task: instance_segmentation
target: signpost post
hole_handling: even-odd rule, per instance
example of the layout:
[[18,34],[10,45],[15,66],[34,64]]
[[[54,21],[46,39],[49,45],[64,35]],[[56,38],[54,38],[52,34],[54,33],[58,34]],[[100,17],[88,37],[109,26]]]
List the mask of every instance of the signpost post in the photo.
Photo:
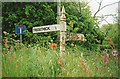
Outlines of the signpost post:
[[65,37],[66,25],[66,19],[64,6],[63,5],[61,14],[60,19],[60,26],[64,27],[60,30],[60,56],[62,59],[62,56],[65,51],[65,39],[66,35]]

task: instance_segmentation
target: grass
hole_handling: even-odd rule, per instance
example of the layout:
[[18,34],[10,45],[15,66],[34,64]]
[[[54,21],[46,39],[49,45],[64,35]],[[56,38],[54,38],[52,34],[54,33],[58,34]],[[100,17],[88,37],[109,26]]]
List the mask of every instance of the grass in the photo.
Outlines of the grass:
[[43,47],[32,46],[28,47],[23,46],[21,49],[18,49],[7,52],[7,54],[5,54],[6,50],[5,53],[3,50],[3,54],[2,63],[3,61],[2,68],[2,73],[3,77],[32,77],[30,76],[35,77],[118,77],[118,59],[114,57],[110,57],[108,66],[103,62],[102,62],[101,58],[98,54],[98,53],[94,51],[90,51],[86,49],[79,46],[74,47],[70,48],[71,47],[66,47],[66,50],[64,54],[63,55],[63,60],[62,60],[64,64],[64,68],[61,68],[61,66],[58,62],[59,58],[59,48],[51,49]]

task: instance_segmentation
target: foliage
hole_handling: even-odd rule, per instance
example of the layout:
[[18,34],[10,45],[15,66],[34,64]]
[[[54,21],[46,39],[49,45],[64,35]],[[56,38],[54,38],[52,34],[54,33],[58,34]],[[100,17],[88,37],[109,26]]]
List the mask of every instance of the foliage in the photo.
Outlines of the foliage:
[[[6,31],[11,34],[15,34],[15,26],[18,25],[26,25],[27,27],[26,33],[27,34],[23,35],[23,39],[24,43],[30,44],[31,43],[40,42],[44,40],[47,41],[49,41],[49,39],[44,39],[44,38],[49,36],[51,41],[56,43],[59,44],[59,39],[58,41],[59,36],[59,32],[56,33],[52,32],[48,33],[34,34],[32,32],[32,28],[38,26],[54,24],[56,23],[57,19],[56,20],[57,14],[57,3],[53,2],[54,3],[38,2],[31,3],[29,2],[16,2],[18,3],[12,2],[13,3],[6,2],[8,3],[3,3],[3,8],[2,6],[3,12],[2,10],[3,20],[3,31]],[[87,41],[83,43],[81,42],[78,43],[72,42],[79,45],[83,45],[85,47],[92,49],[97,46],[95,45],[102,42],[100,41],[104,39],[104,36],[100,32],[97,24],[91,14],[90,9],[90,8],[85,1],[80,1],[82,2],[71,2],[67,3],[63,2],[62,5],[66,6],[65,7],[67,19],[66,21],[67,23],[67,31],[71,32],[80,33],[84,34],[87,40]],[[13,39],[19,39],[19,35],[18,34],[16,38]],[[12,7],[10,6],[13,5]]]
[[[91,51],[86,48],[93,49],[97,49],[97,44],[102,44],[104,37],[103,33],[99,30],[98,26],[91,14],[90,9],[90,7],[86,4],[87,3],[83,1],[78,3],[73,2],[69,3],[63,3],[61,4],[65,6],[67,19],[66,21],[67,23],[67,31],[72,32],[85,34],[87,41],[82,43],[77,41],[75,42],[71,41],[66,43],[72,46],[64,46],[66,47],[66,51],[63,55],[63,68],[61,67],[59,59],[59,49],[60,49],[58,45],[60,41],[58,40],[59,36],[59,32],[54,32],[37,34],[33,34],[32,32],[32,28],[36,26],[48,25],[57,23],[56,22],[57,11],[57,7],[56,3],[36,2],[32,3],[28,2],[21,2],[15,3],[11,2],[3,3],[3,12],[2,10],[3,16],[3,39],[4,37],[8,38],[8,44],[12,46],[12,50],[9,50],[3,46],[2,61],[3,61],[2,66],[2,76],[5,77],[18,77],[22,76],[27,77],[62,77],[60,76],[68,77],[72,76],[73,77],[104,77],[118,77],[118,73],[117,66],[118,63],[117,58],[111,56],[109,59],[109,63],[107,67],[105,63],[101,60],[102,53],[104,51],[100,51],[101,55],[98,55],[98,52],[91,50],[93,51]],[[27,27],[26,33],[23,37],[23,42],[24,44],[19,45],[19,35],[15,35],[15,26],[18,25],[26,25]],[[52,42],[55,46],[54,47],[50,47]],[[83,47],[79,46],[81,45],[85,47]],[[73,43],[73,45],[70,44]]]
[[[16,36],[18,35],[12,34],[7,33],[9,32],[3,31],[3,41],[6,37],[8,41],[7,45],[8,44],[9,45],[13,45],[18,42],[20,42],[20,40],[15,40],[14,38],[18,37]],[[4,42],[3,43],[4,45]]]
[[[111,56],[109,59],[108,67],[104,62],[103,63],[101,57],[96,52],[92,51],[88,51],[87,49],[83,48],[80,47],[82,46],[77,46],[70,48],[72,47],[66,47],[67,49],[63,56],[64,68],[65,69],[61,69],[61,68],[58,62],[59,53],[59,49],[58,48],[52,49],[48,49],[44,47],[36,46],[38,45],[33,46],[29,45],[29,47],[22,46],[22,48],[16,47],[16,50],[8,51],[3,51],[3,55],[2,62],[3,60],[2,75],[4,77],[41,77],[118,77],[118,62],[117,58]],[[103,52],[102,51],[101,56]],[[92,53],[93,52],[95,53]]]
[[[36,37],[39,37],[40,40],[41,36],[47,36],[48,34],[38,34],[37,36],[32,33],[32,28],[38,26],[53,24],[57,23],[56,22],[57,11],[56,7],[57,9],[56,3],[52,2],[54,3],[40,2],[32,2],[34,3],[28,2],[16,2],[18,3],[13,2],[9,2],[5,3],[3,1],[2,11],[3,9],[2,13],[3,19],[3,23],[2,28],[3,26],[3,31],[5,31],[11,34],[15,34],[15,26],[18,25],[26,25],[27,27],[26,33],[27,34],[23,35],[23,40],[27,43],[31,43],[31,41],[37,41],[38,39]],[[53,35],[54,37],[53,33],[49,33],[49,34],[52,38]],[[16,36],[18,37],[14,39],[19,39],[19,35]],[[34,39],[35,36],[36,39]],[[11,6],[12,4],[12,8]]]
[[118,44],[119,41],[118,36],[118,24],[117,23],[115,24],[107,24],[102,26],[100,30],[104,33],[106,38],[103,43],[104,44],[109,44],[109,39],[111,38],[113,42],[114,43],[116,48],[119,47]]
[[93,48],[97,46],[96,44],[101,44],[101,42],[104,38],[103,34],[100,32],[98,25],[95,20],[92,16],[90,11],[90,7],[88,6],[86,2],[82,1],[83,2],[78,2],[74,3],[76,2],[67,3],[63,3],[63,6],[64,4],[66,10],[67,24],[67,31],[71,32],[80,33],[84,34],[87,40],[88,41],[81,43],[83,42],[76,43],[74,44],[78,44],[81,45],[81,44],[86,47],[90,49],[95,49],[97,48]]

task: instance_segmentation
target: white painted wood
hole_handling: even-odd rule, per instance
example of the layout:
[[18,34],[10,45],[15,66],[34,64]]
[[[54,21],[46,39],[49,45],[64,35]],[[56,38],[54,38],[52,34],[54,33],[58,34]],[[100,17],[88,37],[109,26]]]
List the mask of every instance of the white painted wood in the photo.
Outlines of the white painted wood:
[[65,51],[65,41],[66,35],[65,37],[65,32],[61,31],[60,34],[60,54],[61,58],[62,56]]
[[75,33],[66,32],[65,34],[66,36],[65,41],[73,40],[76,41],[86,41],[85,36],[83,34]]
[[66,35],[65,37],[66,25],[66,19],[64,6],[63,5],[61,14],[60,19],[60,26],[62,26],[62,29],[60,31],[60,56],[62,59],[63,54],[65,51],[65,39]]
[[61,30],[59,31],[66,31],[66,22],[62,21],[60,23],[60,28]]
[[33,27],[33,33],[37,33],[46,32],[59,31],[61,31],[59,30],[63,28],[59,26],[61,25],[57,24],[53,24],[55,25],[49,25],[37,27]]

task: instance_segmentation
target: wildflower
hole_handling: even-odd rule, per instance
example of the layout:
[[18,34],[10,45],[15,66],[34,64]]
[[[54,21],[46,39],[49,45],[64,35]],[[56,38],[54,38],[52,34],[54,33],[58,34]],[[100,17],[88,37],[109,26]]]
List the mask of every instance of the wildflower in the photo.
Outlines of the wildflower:
[[108,64],[109,60],[109,56],[110,55],[106,54],[105,59],[106,66]]
[[17,42],[16,40],[12,39],[12,41]]
[[57,46],[57,44],[53,43],[53,45],[52,43],[50,47],[52,48],[56,48]]
[[5,31],[3,31],[3,34],[7,35],[7,32]]
[[111,54],[112,54],[113,57],[117,57],[118,55],[118,51],[116,50],[112,50]]
[[109,61],[109,54],[107,54],[107,50],[105,48],[104,52],[104,56],[102,56],[103,63],[104,61],[106,64],[107,65]]
[[8,38],[4,38],[4,44],[7,44],[8,42]]
[[17,40],[17,42],[20,42],[20,40]]
[[13,34],[14,37],[17,37],[15,36],[17,35]]
[[74,47],[75,46],[72,42],[71,46]]
[[104,53],[107,53],[107,49],[104,49]]
[[6,38],[4,38],[3,42],[4,40],[4,47],[8,48],[7,47],[8,39]]

